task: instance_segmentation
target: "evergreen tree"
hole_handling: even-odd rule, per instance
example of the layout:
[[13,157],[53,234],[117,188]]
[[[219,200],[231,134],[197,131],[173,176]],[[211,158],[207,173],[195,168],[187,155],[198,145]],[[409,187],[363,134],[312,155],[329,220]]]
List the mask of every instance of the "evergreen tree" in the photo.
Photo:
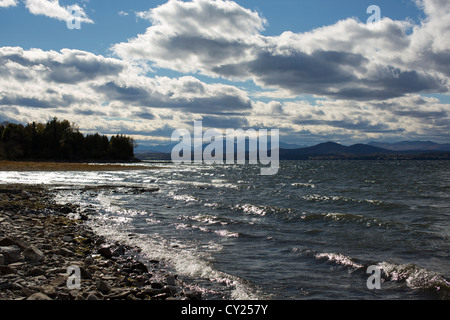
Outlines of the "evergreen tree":
[[34,122],[25,126],[18,124],[4,123],[0,125],[0,159],[15,160],[89,160],[93,161],[98,160],[127,160],[134,159],[134,149],[135,145],[132,138],[122,135],[118,135],[114,136],[110,139],[105,135],[96,134],[84,136],[75,125],[70,124],[68,120],[59,121],[56,117],[44,124]]

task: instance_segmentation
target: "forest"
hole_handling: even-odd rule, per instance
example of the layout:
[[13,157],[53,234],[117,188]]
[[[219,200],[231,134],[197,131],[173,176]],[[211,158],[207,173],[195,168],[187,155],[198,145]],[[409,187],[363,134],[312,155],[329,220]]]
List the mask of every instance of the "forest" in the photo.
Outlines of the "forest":
[[26,125],[10,123],[6,123],[0,124],[0,160],[64,161],[127,161],[134,160],[134,150],[135,144],[132,138],[121,134],[114,135],[109,138],[105,135],[95,134],[91,134],[83,135],[75,125],[66,120],[60,120],[53,118],[45,124],[33,122]]

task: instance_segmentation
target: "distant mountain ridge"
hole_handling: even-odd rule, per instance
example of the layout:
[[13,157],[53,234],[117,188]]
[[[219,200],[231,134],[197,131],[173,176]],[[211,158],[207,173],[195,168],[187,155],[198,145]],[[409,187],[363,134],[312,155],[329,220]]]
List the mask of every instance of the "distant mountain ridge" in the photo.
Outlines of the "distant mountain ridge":
[[288,149],[280,149],[280,159],[288,160],[301,159],[308,159],[316,157],[350,156],[353,155],[358,156],[365,155],[388,154],[393,153],[393,151],[386,149],[373,146],[365,144],[356,144],[349,146],[345,146],[338,143],[332,142],[324,142],[326,143],[321,143],[314,146],[304,148],[294,149],[286,150]]
[[[366,144],[356,144],[347,146],[334,142],[327,142],[308,147],[295,148],[296,145],[288,145],[280,143],[279,154],[281,160],[297,160],[320,159],[450,159],[450,145],[430,142],[423,142],[406,141],[393,144],[373,142]],[[145,153],[137,153],[136,157],[142,160],[149,159],[163,159],[170,160],[170,151],[166,152],[158,152],[153,151]],[[236,144],[235,146],[235,154],[236,152]],[[169,146],[165,146],[166,150]]]
[[390,150],[397,151],[406,151],[410,150],[423,151],[450,151],[450,143],[444,144],[440,144],[430,141],[404,141],[392,143],[380,142],[374,142],[372,141],[367,144],[369,145]]

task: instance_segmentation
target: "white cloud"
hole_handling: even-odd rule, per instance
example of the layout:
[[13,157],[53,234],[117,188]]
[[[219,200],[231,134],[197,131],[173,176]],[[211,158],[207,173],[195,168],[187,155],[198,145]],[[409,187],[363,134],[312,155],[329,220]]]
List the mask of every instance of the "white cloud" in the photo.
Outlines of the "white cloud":
[[114,46],[115,52],[124,59],[148,59],[160,67],[170,68],[184,72],[192,72],[201,71],[213,75],[209,70],[209,66],[214,65],[238,63],[251,60],[253,56],[254,41],[258,42],[258,32],[262,30],[266,21],[256,13],[242,7],[231,1],[224,1],[194,0],[190,2],[171,0],[165,4],[145,12],[138,12],[137,17],[150,20],[153,25],[147,29],[146,33],[126,43],[121,43]]
[[100,126],[103,132],[111,132],[116,125],[121,125],[122,131],[141,135],[152,132],[165,125],[176,127],[188,119],[200,118],[204,115],[223,115],[251,111],[252,102],[244,91],[230,85],[218,84],[208,84],[189,76],[177,78],[160,77],[150,78],[140,73],[138,69],[121,60],[109,58],[78,50],[64,49],[59,52],[36,49],[26,50],[19,47],[0,47],[0,107],[2,115],[21,121],[43,121],[50,116],[57,116],[70,119],[84,125],[83,130],[97,130]]
[[93,54],[85,51],[64,49],[58,52],[35,49],[27,50],[17,47],[0,47],[0,113],[3,119],[12,119],[23,122],[44,121],[54,116],[70,120],[78,124],[83,132],[98,132],[106,134],[121,132],[145,140],[146,135],[152,139],[169,140],[173,129],[189,126],[196,119],[203,119],[205,126],[237,128],[279,128],[286,139],[290,135],[298,139],[309,138],[349,141],[365,141],[387,137],[415,137],[419,135],[430,137],[446,136],[449,113],[448,105],[442,104],[436,99],[413,94],[381,101],[319,100],[313,102],[292,98],[288,101],[270,100],[266,102],[251,100],[246,92],[233,86],[216,83],[205,83],[192,76],[185,76],[177,78],[159,77],[148,77],[125,61]]
[[246,9],[231,1],[219,1],[195,0],[187,2],[171,0],[150,11],[138,13],[139,17],[148,19],[153,23],[146,32],[127,42],[117,44],[112,48],[118,56],[124,59],[146,60],[154,67],[167,68],[181,72],[199,72],[206,75],[234,80],[252,80],[258,85],[266,89],[286,90],[292,95],[313,94],[330,98],[364,100],[389,99],[415,93],[447,93],[450,89],[450,66],[449,62],[450,42],[450,2],[441,0],[418,0],[428,18],[419,25],[413,25],[407,21],[396,21],[386,18],[374,25],[362,23],[351,18],[305,33],[286,32],[278,36],[267,37],[260,34],[267,21],[257,13]]
[[4,8],[16,6],[18,5],[18,1],[16,0],[0,0],[0,8]]
[[84,9],[77,5],[68,6],[64,7],[59,4],[59,0],[25,0],[26,7],[32,14],[37,15],[43,15],[55,19],[62,21],[67,21],[72,20],[74,16],[73,13],[75,10],[79,16],[79,21],[83,23],[93,23],[93,21],[87,17],[87,15],[84,10]]

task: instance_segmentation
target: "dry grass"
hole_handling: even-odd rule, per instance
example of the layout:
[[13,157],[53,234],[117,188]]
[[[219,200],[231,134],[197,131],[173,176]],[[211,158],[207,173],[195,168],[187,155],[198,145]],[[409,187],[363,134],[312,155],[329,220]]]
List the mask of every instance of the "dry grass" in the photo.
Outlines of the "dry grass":
[[77,163],[53,162],[27,162],[5,161],[0,161],[0,171],[114,171],[137,170],[160,169],[159,167],[155,167],[134,165],[110,164],[99,164]]

